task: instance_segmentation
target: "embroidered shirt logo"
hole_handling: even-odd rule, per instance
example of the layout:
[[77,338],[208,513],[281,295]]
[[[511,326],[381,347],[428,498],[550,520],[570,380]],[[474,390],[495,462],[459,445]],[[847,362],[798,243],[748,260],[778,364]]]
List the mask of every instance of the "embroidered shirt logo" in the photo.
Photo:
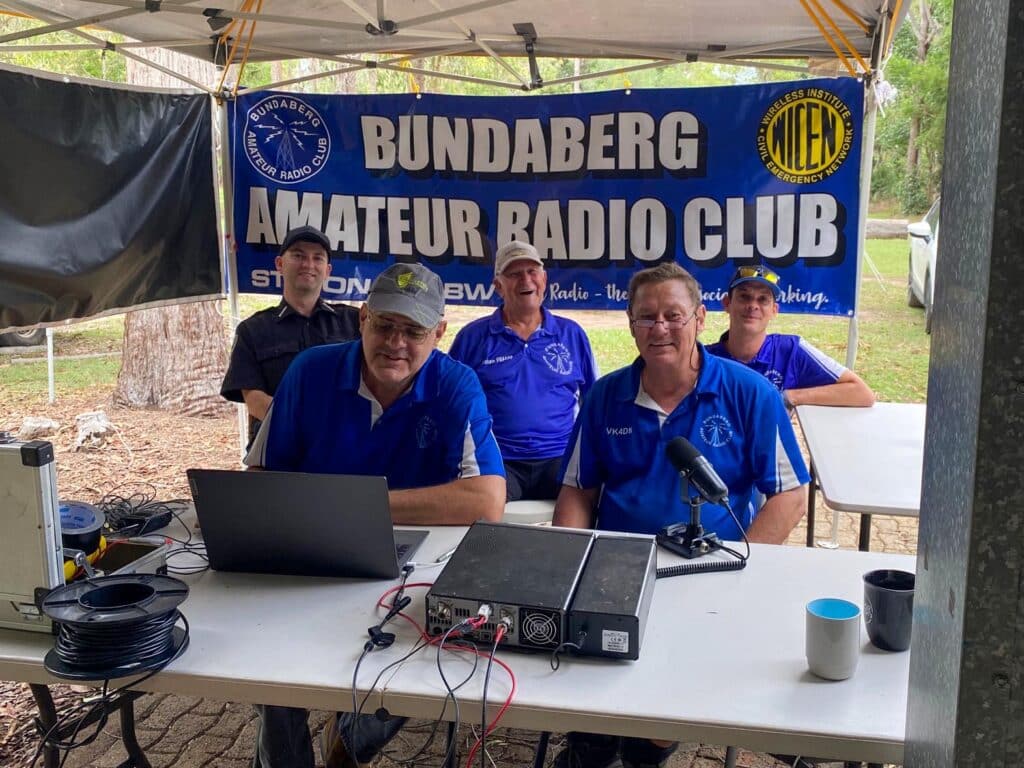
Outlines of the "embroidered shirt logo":
[[293,184],[310,178],[322,170],[330,153],[331,141],[325,122],[317,111],[300,99],[284,95],[275,95],[262,100],[247,112],[244,133],[244,152],[253,167],[264,177],[281,184]]
[[545,362],[551,370],[562,375],[570,375],[573,370],[573,362],[571,354],[567,347],[563,344],[559,342],[553,342],[544,348],[543,357]]
[[782,372],[776,369],[768,369],[763,375],[780,391],[782,391],[784,378]]
[[734,431],[728,419],[720,414],[714,414],[704,419],[700,428],[700,435],[702,439],[707,445],[718,448],[724,446],[730,442],[734,434]]
[[417,444],[421,449],[427,448],[436,442],[438,437],[438,430],[436,422],[429,416],[423,416],[419,421],[416,427],[415,433]]
[[631,435],[633,431],[631,426],[625,427],[606,427],[606,435],[614,437],[618,437]]

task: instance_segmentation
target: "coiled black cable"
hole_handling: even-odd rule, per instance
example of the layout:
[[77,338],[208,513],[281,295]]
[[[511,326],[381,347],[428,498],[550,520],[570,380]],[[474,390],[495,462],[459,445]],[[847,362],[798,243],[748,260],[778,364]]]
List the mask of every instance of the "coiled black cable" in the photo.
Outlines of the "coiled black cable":
[[175,609],[161,614],[153,615],[112,625],[97,623],[60,624],[54,648],[59,659],[70,667],[84,672],[95,671],[102,672],[113,667],[128,669],[136,668],[148,669],[165,658],[175,645],[173,630],[179,619],[183,618],[181,612]]

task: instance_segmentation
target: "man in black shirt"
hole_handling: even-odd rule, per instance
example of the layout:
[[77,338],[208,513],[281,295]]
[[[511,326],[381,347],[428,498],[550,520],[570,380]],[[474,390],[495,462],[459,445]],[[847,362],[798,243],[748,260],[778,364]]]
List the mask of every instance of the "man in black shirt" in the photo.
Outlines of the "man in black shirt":
[[359,337],[359,310],[354,307],[326,302],[319,295],[331,270],[329,241],[321,231],[310,225],[289,230],[282,243],[274,264],[283,281],[283,299],[278,305],[258,312],[238,325],[229,365],[222,384],[221,393],[228,400],[245,403],[250,417],[250,442],[270,405],[273,396],[290,363],[302,350],[313,346],[350,341]]

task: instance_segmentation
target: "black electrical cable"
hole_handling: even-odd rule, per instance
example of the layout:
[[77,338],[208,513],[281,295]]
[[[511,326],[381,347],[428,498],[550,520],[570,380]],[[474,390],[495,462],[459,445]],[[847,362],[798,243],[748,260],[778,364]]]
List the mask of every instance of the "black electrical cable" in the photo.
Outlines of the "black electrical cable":
[[[441,718],[446,710],[448,697],[452,699],[455,715],[453,733],[457,733],[461,722],[460,706],[455,692],[444,673],[441,661],[445,643],[452,632],[459,631],[469,625],[469,621],[464,621],[450,627],[443,635],[438,645],[436,660],[436,665],[440,676],[447,690],[447,694],[442,712]],[[442,766],[449,766],[454,751],[456,742],[455,738],[450,738],[445,755],[441,763]],[[474,672],[477,665],[474,664]]]
[[72,668],[84,671],[136,666],[147,668],[174,647],[173,628],[182,614],[176,610],[116,625],[90,624],[81,623],[76,625],[61,623],[54,647],[59,659]]
[[582,630],[577,634],[577,639],[575,643],[567,641],[562,643],[553,650],[549,662],[552,670],[557,671],[560,665],[559,655],[565,649],[572,648],[578,651],[583,651],[582,647],[587,635],[586,631]]
[[[433,743],[447,708],[448,697],[446,696],[441,712],[434,721],[427,738],[421,746],[411,755],[407,757],[399,757],[393,754],[387,754],[388,757],[398,763],[405,765],[414,765],[417,759],[425,753]],[[449,645],[460,647],[473,654],[473,666],[463,680],[453,687],[453,691],[458,691],[472,679],[478,668],[479,658],[475,652],[476,646],[469,641],[457,639],[450,641]],[[422,647],[429,645],[429,641],[425,641]]]
[[[184,625],[184,639],[176,652],[159,665],[136,679],[111,691],[109,687],[109,679],[104,681],[99,698],[94,701],[84,701],[70,709],[45,732],[40,731],[40,742],[28,768],[34,768],[47,744],[66,753],[59,764],[63,766],[72,750],[91,744],[100,734],[108,721],[111,703],[119,695],[155,676],[181,655],[187,645],[190,629],[188,622],[184,615],[175,611]],[[52,742],[52,737],[59,732],[69,716],[83,709],[87,710],[78,719],[70,736],[67,740]],[[80,730],[96,710],[101,707],[103,708],[93,733],[80,741],[74,741]]]
[[485,671],[482,694],[481,736],[480,737],[480,768],[486,768],[485,764],[486,748],[487,726],[487,720],[486,711],[489,680],[497,648],[502,638],[502,634],[496,631],[494,641],[489,656],[487,665]]
[[729,504],[728,499],[724,499],[722,504],[729,513],[741,534],[742,540],[745,546],[745,555],[719,542],[714,549],[724,551],[736,559],[730,560],[713,560],[687,563],[657,569],[655,578],[666,578],[684,575],[741,570],[745,568],[750,556],[750,544],[745,530]]
[[[176,510],[188,504],[187,500],[179,499],[160,501],[156,500],[157,490],[152,484],[134,482],[118,485],[100,499],[96,506],[104,513],[107,525],[111,531],[124,535],[143,535],[164,527],[169,524],[172,518],[177,516]],[[126,496],[119,493],[122,489],[133,492]]]

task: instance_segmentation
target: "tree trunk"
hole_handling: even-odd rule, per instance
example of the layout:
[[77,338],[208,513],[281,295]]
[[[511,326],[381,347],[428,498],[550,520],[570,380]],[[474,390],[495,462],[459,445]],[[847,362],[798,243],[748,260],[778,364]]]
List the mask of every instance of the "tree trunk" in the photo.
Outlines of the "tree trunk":
[[[937,31],[936,25],[927,0],[921,0],[916,4],[917,18],[912,10],[908,18],[908,23],[916,38],[916,58],[918,62],[924,62],[927,58],[931,43],[934,39]],[[906,164],[906,170],[908,174],[914,174],[918,170],[919,160],[919,150],[917,140],[920,133],[921,119],[918,112],[910,117]]]
[[[205,301],[130,312],[125,316],[122,361],[122,366],[114,393],[114,403],[129,407],[148,407],[175,411],[191,415],[211,415],[223,413],[231,407],[219,397],[220,383],[227,365],[227,341],[219,301]],[[203,83],[216,84],[216,73],[212,65],[166,50],[136,49],[139,54]],[[167,87],[183,87],[182,82],[161,72],[127,59],[127,81],[132,84]]]
[[920,130],[920,117],[916,114],[910,117],[906,165],[906,170],[908,175],[913,174],[917,171],[919,160],[919,152],[917,140]]
[[125,316],[122,362],[114,395],[115,404],[130,407],[149,407],[196,416],[220,415],[232,407],[220,397],[219,390],[227,363],[224,323],[216,301],[204,301],[130,312]]

